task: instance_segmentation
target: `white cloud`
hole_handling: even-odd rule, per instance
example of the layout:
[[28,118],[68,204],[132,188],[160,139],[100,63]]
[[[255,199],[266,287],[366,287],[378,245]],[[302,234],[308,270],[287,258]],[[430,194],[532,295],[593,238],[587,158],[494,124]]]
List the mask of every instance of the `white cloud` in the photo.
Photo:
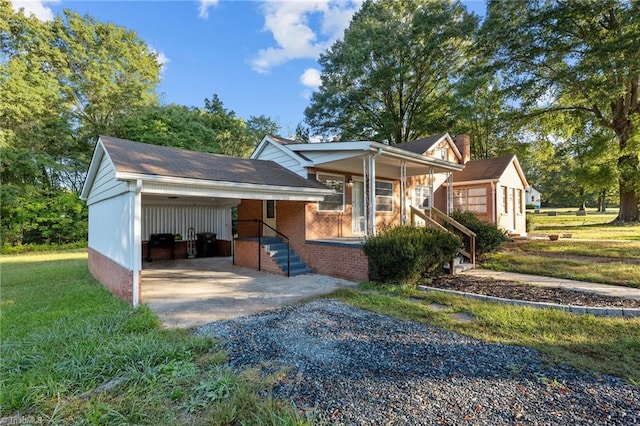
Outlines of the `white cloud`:
[[209,9],[217,6],[219,0],[199,0],[200,5],[199,6],[199,17],[204,19],[208,19],[209,13]]
[[167,57],[165,53],[161,51],[159,51],[154,48],[150,46],[149,49],[150,47],[151,52],[155,54],[157,63],[161,66],[160,72],[162,73],[166,69],[166,65],[171,61],[169,57]]
[[16,0],[11,0],[13,10],[17,12],[21,9],[26,16],[34,15],[38,19],[42,21],[52,21],[54,17],[53,11],[46,5],[51,3],[51,5],[59,3],[59,0],[24,0],[20,1]]
[[[348,25],[353,14],[360,8],[362,0],[311,0],[307,1],[266,1],[262,8],[265,18],[264,30],[271,33],[277,45],[260,50],[250,62],[254,70],[258,72],[267,72],[269,69],[294,59],[305,58],[315,58],[335,41],[342,37],[344,30]],[[317,30],[311,27],[310,20],[320,22]]]
[[303,73],[300,78],[300,82],[304,85],[313,89],[317,89],[322,85],[321,78],[321,74],[319,70],[312,68],[308,68]]

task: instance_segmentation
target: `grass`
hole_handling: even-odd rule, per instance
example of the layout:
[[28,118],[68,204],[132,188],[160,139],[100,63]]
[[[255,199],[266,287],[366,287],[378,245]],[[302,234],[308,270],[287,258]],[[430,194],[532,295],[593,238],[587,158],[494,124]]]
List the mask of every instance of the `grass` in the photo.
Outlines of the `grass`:
[[[597,213],[592,209],[587,209],[587,216],[576,216],[575,209],[571,210],[565,209],[543,209],[540,214],[533,215],[534,229],[530,232],[531,236],[545,236],[551,234],[555,234],[572,233],[572,238],[581,239],[610,240],[627,240],[640,241],[640,225],[612,225],[617,215],[617,210],[612,210],[605,214]],[[548,216],[548,211],[556,211],[558,216]]]
[[276,377],[262,377],[251,371],[236,374],[225,368],[226,355],[213,340],[194,336],[183,330],[161,328],[157,317],[145,306],[134,309],[110,294],[88,273],[86,250],[3,257],[0,261],[2,277],[1,309],[2,336],[0,372],[0,411],[3,416],[22,414],[22,422],[62,424],[181,424],[185,423],[279,425],[305,424],[309,421],[284,403],[263,397],[276,382]]
[[[520,345],[538,350],[551,362],[568,364],[580,369],[610,374],[622,378],[635,386],[640,386],[640,319],[605,318],[588,315],[573,315],[561,311],[512,306],[476,301],[435,292],[427,292],[395,286],[380,286],[367,283],[361,285],[360,290],[341,290],[331,296],[361,308],[387,315],[444,328],[455,332],[472,336],[486,341]],[[468,312],[476,318],[472,323],[459,323],[448,315],[456,312]],[[434,311],[426,306],[432,302],[447,305],[448,309],[444,311]]]
[[[558,216],[548,216],[543,213],[534,217],[535,229],[529,233],[529,237],[543,237],[536,239],[520,240],[507,243],[499,252],[487,255],[479,261],[481,266],[488,269],[523,273],[640,288],[640,225],[610,225],[617,213],[595,214],[589,211],[587,216],[575,216],[575,211],[558,211]],[[561,238],[557,241],[550,241],[545,237],[550,234],[558,234]],[[563,237],[566,234],[571,234],[570,238]]]

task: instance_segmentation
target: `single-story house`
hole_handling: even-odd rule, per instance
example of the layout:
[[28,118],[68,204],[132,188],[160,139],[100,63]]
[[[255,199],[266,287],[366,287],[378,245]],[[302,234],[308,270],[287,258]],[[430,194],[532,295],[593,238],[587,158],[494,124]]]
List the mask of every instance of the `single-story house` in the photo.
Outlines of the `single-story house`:
[[[303,143],[266,135],[249,159],[195,152],[102,136],[98,139],[81,196],[89,206],[89,267],[93,275],[114,293],[136,305],[140,300],[141,271],[145,261],[169,257],[190,257],[194,235],[203,236],[203,251],[225,256],[232,255],[236,265],[287,275],[311,271],[358,281],[368,279],[368,261],[362,250],[363,241],[385,227],[406,223],[424,223],[434,227],[451,220],[447,215],[461,204],[463,188],[477,201],[468,180],[455,181],[469,164],[469,136],[460,134],[455,141],[446,133],[395,146],[370,141]],[[495,182],[483,175],[477,185],[498,190],[511,175],[511,167],[527,184],[514,157]],[[460,252],[473,263],[475,254],[468,247]],[[507,191],[507,199],[514,203],[518,193]],[[487,194],[487,212],[493,212],[488,201],[495,199]],[[469,198],[464,206],[474,206]]]
[[473,211],[482,219],[492,223],[514,235],[526,235],[526,223],[525,190],[529,186],[523,171],[515,155],[467,161],[463,170],[455,172],[453,176],[453,204],[455,209],[463,211]]

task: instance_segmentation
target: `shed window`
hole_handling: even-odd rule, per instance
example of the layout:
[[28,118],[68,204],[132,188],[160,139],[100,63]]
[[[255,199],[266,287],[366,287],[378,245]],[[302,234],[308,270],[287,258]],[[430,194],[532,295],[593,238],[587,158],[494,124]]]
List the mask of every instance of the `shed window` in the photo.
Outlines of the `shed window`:
[[461,211],[471,211],[477,213],[487,213],[487,192],[485,187],[480,187],[476,188],[467,188],[454,190],[454,208]]
[[330,195],[325,196],[324,201],[318,202],[318,211],[336,212],[340,212],[344,211],[344,177],[342,176],[325,174],[318,174],[316,179],[328,187],[335,190],[335,193]]

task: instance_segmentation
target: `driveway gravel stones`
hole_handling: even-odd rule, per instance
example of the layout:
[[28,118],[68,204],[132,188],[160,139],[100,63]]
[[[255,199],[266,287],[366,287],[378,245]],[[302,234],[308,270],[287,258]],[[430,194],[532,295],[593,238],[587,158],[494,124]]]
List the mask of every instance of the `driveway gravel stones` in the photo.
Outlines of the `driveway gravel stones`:
[[272,391],[273,397],[291,400],[299,409],[313,413],[319,423],[354,425],[515,425],[568,425],[629,425],[640,424],[640,390],[616,378],[583,372],[570,367],[546,364],[536,351],[517,346],[489,343],[429,326],[368,312],[335,300],[316,300],[302,305],[290,306],[260,314],[211,323],[196,329],[196,333],[220,338],[229,354],[229,363],[234,369],[259,368],[265,374],[280,373],[281,379]]

